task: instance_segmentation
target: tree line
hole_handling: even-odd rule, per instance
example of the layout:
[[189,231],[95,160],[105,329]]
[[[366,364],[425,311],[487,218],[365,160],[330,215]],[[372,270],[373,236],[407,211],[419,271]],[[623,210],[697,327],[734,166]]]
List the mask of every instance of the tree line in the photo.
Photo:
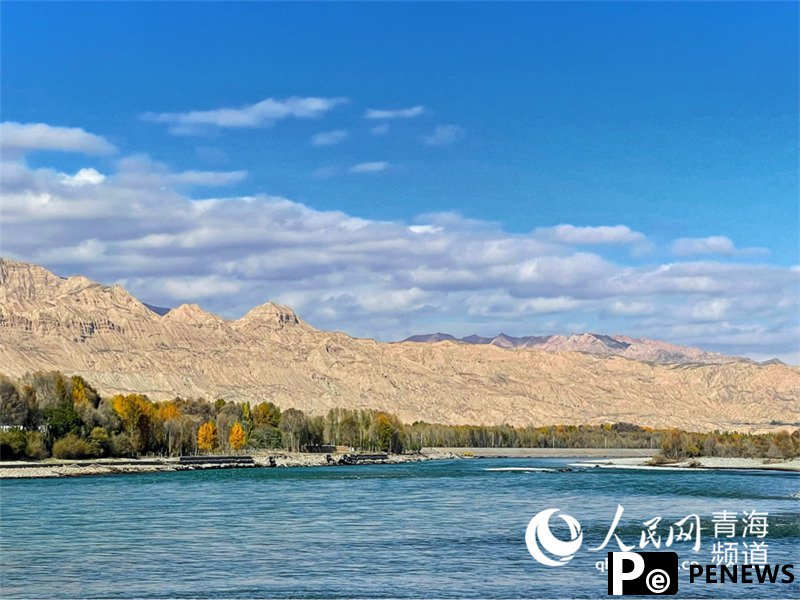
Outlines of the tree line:
[[171,456],[216,452],[236,452],[247,449],[303,451],[318,450],[327,445],[347,446],[356,450],[392,452],[417,451],[424,447],[472,447],[657,448],[665,461],[696,456],[767,457],[786,458],[800,455],[800,430],[756,435],[724,432],[696,433],[643,427],[628,423],[526,427],[471,425],[455,426],[420,422],[404,425],[396,416],[382,411],[335,408],[322,415],[310,415],[294,408],[282,409],[270,401],[237,403],[231,401],[175,398],[167,401],[153,401],[141,393],[103,397],[81,376],[66,376],[57,372],[35,372],[17,382],[0,375],[0,459],[86,458],[97,457],[134,457],[151,454]]

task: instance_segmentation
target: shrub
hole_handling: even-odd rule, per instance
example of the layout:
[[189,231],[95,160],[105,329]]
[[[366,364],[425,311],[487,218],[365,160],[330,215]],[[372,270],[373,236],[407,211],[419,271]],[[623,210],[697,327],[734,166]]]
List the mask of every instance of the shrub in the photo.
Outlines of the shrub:
[[102,427],[96,427],[91,431],[89,440],[91,444],[95,449],[97,456],[109,456],[111,449],[111,440],[107,430]]
[[118,457],[131,457],[136,455],[135,451],[128,435],[124,433],[114,435],[111,439],[111,443],[110,446],[112,455]]
[[29,431],[26,435],[26,444],[25,453],[27,457],[33,460],[40,460],[47,457],[48,453],[44,439],[44,437],[39,431]]
[[14,460],[24,457],[27,440],[25,432],[19,428],[0,432],[0,460]]
[[64,459],[76,459],[94,457],[98,455],[97,449],[90,443],[86,440],[74,434],[68,434],[68,435],[56,441],[53,446],[53,457]]

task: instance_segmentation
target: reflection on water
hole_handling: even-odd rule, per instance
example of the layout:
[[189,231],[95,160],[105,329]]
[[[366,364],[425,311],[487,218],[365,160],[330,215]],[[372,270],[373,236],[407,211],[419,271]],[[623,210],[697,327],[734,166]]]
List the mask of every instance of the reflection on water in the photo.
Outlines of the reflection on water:
[[[668,524],[690,513],[699,513],[708,527],[712,511],[762,510],[770,512],[769,563],[800,563],[800,478],[796,474],[755,472],[664,472],[599,469],[554,472],[505,468],[556,469],[575,459],[449,460],[414,464],[294,469],[248,469],[51,480],[6,480],[1,484],[0,597],[462,597],[529,598],[606,597],[607,580],[594,566],[604,553],[587,550],[602,543],[619,502],[626,508],[618,533],[626,543],[638,543],[642,521],[660,515]],[[558,508],[580,519],[584,534],[584,545],[567,567],[547,568],[536,563],[527,552],[523,536],[530,517],[547,508]],[[800,597],[800,584],[757,586],[691,586],[682,580],[681,596],[710,597]],[[691,544],[675,545],[683,558],[711,562],[711,537],[707,537],[699,554],[691,554]]]

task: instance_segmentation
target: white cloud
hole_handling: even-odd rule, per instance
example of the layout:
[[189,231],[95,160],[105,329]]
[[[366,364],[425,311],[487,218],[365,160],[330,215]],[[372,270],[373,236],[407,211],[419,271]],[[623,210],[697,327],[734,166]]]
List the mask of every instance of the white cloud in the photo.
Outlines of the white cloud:
[[362,219],[337,211],[321,211],[287,199],[267,195],[189,198],[186,187],[238,182],[243,172],[174,171],[141,155],[117,161],[115,168],[101,175],[87,171],[71,178],[96,181],[74,186],[57,169],[34,169],[20,162],[0,162],[3,205],[3,254],[40,263],[60,273],[81,273],[104,282],[123,280],[135,295],[157,306],[202,299],[209,309],[234,317],[269,299],[289,299],[313,325],[386,339],[434,329],[449,331],[452,324],[483,331],[507,329],[509,334],[570,333],[578,323],[594,331],[658,338],[741,354],[796,356],[800,321],[800,268],[707,260],[633,266],[621,264],[605,253],[614,244],[638,244],[644,235],[624,226],[585,228],[566,224],[525,234],[505,232],[499,224],[464,218],[454,213],[420,215],[410,223]]
[[208,276],[175,278],[163,278],[160,283],[169,297],[180,301],[221,296],[227,296],[237,293],[242,289],[239,282],[227,280],[215,275]]
[[654,310],[654,308],[650,303],[633,301],[617,300],[612,302],[609,308],[609,312],[616,315],[631,316],[635,316],[651,314]]
[[335,131],[321,132],[312,136],[311,141],[312,145],[317,146],[329,146],[338,144],[345,140],[348,136],[348,132],[345,130],[333,130]]
[[294,97],[283,100],[268,98],[257,103],[234,108],[225,108],[174,113],[147,113],[143,116],[144,120],[169,124],[171,133],[178,135],[190,135],[200,133],[209,127],[232,128],[251,128],[271,125],[278,121],[292,117],[302,119],[320,117],[334,108],[349,101],[345,98]]
[[459,141],[465,137],[466,133],[464,129],[457,125],[438,125],[431,134],[422,137],[425,144],[433,146],[443,146],[450,145]]
[[358,174],[373,173],[384,171],[389,167],[389,163],[384,161],[377,161],[375,162],[368,162],[356,164],[349,169],[350,173]]
[[712,300],[702,301],[694,304],[690,309],[690,314],[692,319],[700,321],[718,321],[725,318],[731,305],[731,301],[724,298],[717,298]]
[[368,109],[365,114],[365,119],[376,120],[400,119],[411,118],[423,115],[426,111],[423,106],[415,106],[405,109]]
[[24,124],[16,122],[7,121],[0,124],[0,149],[3,159],[13,159],[33,151],[61,151],[97,155],[110,154],[117,150],[102,137],[87,132],[80,128],[59,127],[40,123],[32,123]]
[[390,125],[387,123],[382,123],[375,126],[370,129],[370,134],[374,136],[381,136],[387,134],[390,130]]
[[94,185],[101,183],[105,180],[105,176],[93,168],[82,168],[73,176],[63,174],[62,178],[65,185],[73,186]]
[[711,236],[703,238],[681,238],[674,241],[672,245],[672,253],[678,256],[690,256],[716,254],[728,256],[733,255],[736,249],[733,243],[729,238],[722,236]]
[[604,245],[627,244],[640,244],[646,241],[644,234],[632,230],[625,225],[589,227],[578,227],[567,224],[562,224],[554,227],[536,229],[536,234],[543,238],[558,243],[573,245]]
[[119,171],[116,177],[118,183],[123,183],[131,187],[182,186],[223,186],[240,182],[247,177],[247,171],[203,171],[193,170],[178,172],[171,171],[165,164],[154,161],[143,155],[136,155],[119,160]]
[[430,234],[442,232],[443,228],[431,225],[412,225],[407,228],[413,233],[420,234]]

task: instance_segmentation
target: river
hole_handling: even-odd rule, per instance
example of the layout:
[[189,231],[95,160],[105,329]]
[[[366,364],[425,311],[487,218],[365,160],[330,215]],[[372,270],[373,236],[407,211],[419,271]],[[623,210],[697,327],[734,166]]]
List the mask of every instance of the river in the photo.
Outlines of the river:
[[[677,551],[681,561],[712,562],[713,535],[712,512],[737,512],[737,536],[724,542],[767,542],[769,564],[800,563],[800,476],[791,473],[577,469],[570,471],[494,470],[515,467],[564,468],[575,459],[475,459],[434,461],[396,465],[271,469],[243,469],[55,479],[3,480],[0,486],[0,595],[4,598],[168,597],[417,598],[549,598],[606,597],[607,575],[596,568],[608,550],[619,550],[616,540],[597,552],[608,532],[619,504],[625,509],[616,531],[623,543],[638,545],[646,519],[662,517],[653,535],[660,535],[660,549]],[[583,543],[574,558],[562,567],[546,567],[533,559],[525,544],[525,529],[535,513],[555,507],[581,521]],[[799,583],[759,585],[688,583],[688,573],[680,572],[680,597],[800,597]],[[665,545],[670,524],[694,512],[701,518],[701,549],[693,553],[691,540]],[[768,513],[768,532],[765,538],[741,537],[744,515],[754,510]],[[551,526],[558,539],[570,538],[566,527],[559,531],[556,516]]]

